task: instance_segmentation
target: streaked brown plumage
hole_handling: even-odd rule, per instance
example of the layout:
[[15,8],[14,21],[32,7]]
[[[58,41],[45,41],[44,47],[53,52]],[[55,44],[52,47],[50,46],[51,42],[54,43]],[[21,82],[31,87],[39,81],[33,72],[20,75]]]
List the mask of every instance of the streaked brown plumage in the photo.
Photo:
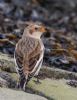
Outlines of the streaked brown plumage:
[[19,41],[16,46],[15,53],[15,61],[17,66],[17,70],[20,76],[20,78],[22,78],[24,79],[20,82],[22,83],[23,80],[24,82],[23,81],[23,86],[21,83],[20,85],[22,85],[21,87],[23,88],[24,83],[25,81],[27,84],[28,79],[29,81],[29,76],[33,77],[36,73],[37,75],[39,71],[42,63],[44,51],[44,47],[42,42],[40,38],[40,37],[42,34],[42,33],[46,31],[44,26],[42,24],[34,23],[29,23],[29,24],[25,29],[21,39]]

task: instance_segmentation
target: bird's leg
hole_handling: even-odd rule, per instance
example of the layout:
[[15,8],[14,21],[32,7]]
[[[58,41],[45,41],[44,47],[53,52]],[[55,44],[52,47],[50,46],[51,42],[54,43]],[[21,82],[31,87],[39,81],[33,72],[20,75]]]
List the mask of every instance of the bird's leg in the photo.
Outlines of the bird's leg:
[[19,86],[22,90],[23,89],[25,81],[26,80],[25,77],[21,78],[21,76],[19,82]]

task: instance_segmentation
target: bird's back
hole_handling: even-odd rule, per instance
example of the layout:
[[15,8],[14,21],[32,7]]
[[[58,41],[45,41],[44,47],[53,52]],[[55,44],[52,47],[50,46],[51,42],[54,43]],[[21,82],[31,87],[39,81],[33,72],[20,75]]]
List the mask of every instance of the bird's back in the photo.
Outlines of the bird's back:
[[39,40],[32,38],[28,36],[23,39],[20,39],[18,43],[17,44],[16,49],[16,53],[22,56],[24,56],[28,57],[29,60],[29,56],[30,57],[37,55],[39,53],[40,53],[41,46],[39,42]]
[[15,51],[17,56],[16,57],[16,58],[20,64],[18,65],[21,65],[23,67],[24,71],[24,72],[28,70],[31,71],[32,71],[38,60],[40,55],[41,49],[41,45],[39,41],[39,40],[32,38],[27,36],[26,38],[22,39],[20,39],[16,46],[16,51]]

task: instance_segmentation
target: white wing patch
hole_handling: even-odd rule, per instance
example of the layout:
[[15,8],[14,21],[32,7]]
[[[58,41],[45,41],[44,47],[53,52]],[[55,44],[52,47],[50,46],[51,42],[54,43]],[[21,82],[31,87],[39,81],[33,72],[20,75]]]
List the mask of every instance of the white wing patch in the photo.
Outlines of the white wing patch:
[[41,49],[42,51],[40,55],[39,59],[36,64],[34,68],[31,72],[31,74],[35,72],[34,77],[36,74],[37,76],[42,65],[44,53],[44,46],[41,46]]

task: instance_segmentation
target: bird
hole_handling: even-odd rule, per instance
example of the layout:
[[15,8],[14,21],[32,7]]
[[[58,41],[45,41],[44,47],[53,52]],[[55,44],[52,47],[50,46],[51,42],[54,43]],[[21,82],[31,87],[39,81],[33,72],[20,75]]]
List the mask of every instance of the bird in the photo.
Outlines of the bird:
[[32,77],[37,76],[39,72],[42,65],[44,53],[45,48],[44,47],[43,43],[41,39],[42,34],[46,32],[46,29],[45,25],[41,24],[43,23],[35,22],[26,22],[26,26],[23,33],[21,38],[16,45],[14,54],[14,58],[16,66],[16,69],[19,76],[19,87],[24,90],[25,90],[25,88],[28,83],[31,79]]

